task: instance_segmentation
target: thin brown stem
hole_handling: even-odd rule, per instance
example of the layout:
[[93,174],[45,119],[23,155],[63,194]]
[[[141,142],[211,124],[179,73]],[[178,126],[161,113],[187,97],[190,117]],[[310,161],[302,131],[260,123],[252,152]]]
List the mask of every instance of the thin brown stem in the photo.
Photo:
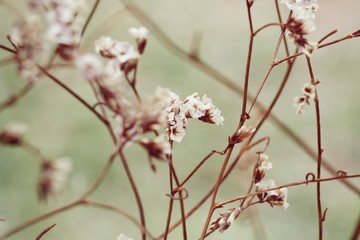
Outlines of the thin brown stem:
[[62,207],[56,209],[44,214],[38,216],[29,220],[28,220],[21,224],[8,231],[2,236],[1,235],[0,239],[3,240],[24,229],[34,224],[44,220],[50,217],[66,211],[70,209],[78,206],[82,204],[82,202],[80,201],[75,201],[73,202],[68,204]]
[[81,32],[81,36],[83,36],[85,33],[89,24],[90,23],[93,16],[97,8],[99,3],[100,3],[100,0],[95,0],[95,1],[90,13],[87,18]]
[[85,199],[94,193],[104,180],[112,165],[115,159],[118,154],[120,149],[123,146],[120,144],[116,144],[115,150],[113,152],[97,178],[96,179],[86,192],[82,195],[82,199]]
[[226,157],[223,163],[220,171],[218,175],[217,180],[213,189],[212,193],[212,197],[208,214],[206,221],[204,225],[202,233],[200,238],[201,240],[205,239],[206,233],[211,220],[212,215],[215,209],[216,201],[216,197],[220,186],[224,179],[223,179],[226,168],[231,156],[234,145],[231,145],[228,150]]
[[250,2],[246,0],[248,20],[250,32],[250,37],[248,47],[245,75],[243,91],[242,108],[241,114],[238,126],[239,130],[244,123],[249,117],[249,116],[246,112],[248,96],[248,89],[250,74],[251,62],[253,47],[254,38],[255,36],[253,28],[251,11],[251,7]]
[[309,180],[294,182],[286,184],[272,188],[247,194],[231,199],[221,202],[218,203],[217,206],[218,207],[245,199],[251,197],[256,196],[259,194],[267,192],[273,190],[277,190],[281,188],[294,187],[296,186],[307,185],[311,183],[326,182],[338,180],[338,181],[342,179],[359,178],[360,174],[355,174],[351,175],[344,175],[333,177],[318,179],[313,179],[309,181]]
[[54,224],[50,226],[45,229],[37,236],[35,240],[39,240],[48,232],[54,227],[57,225],[55,224]]
[[360,216],[359,216],[356,224],[354,228],[354,230],[351,237],[351,240],[358,240],[360,236]]
[[[317,156],[317,178],[320,179],[321,177],[321,169],[322,155],[323,151],[321,137],[321,127],[320,110],[320,106],[317,89],[315,87],[315,96],[314,101],[315,105],[316,123],[317,148],[318,155]],[[318,229],[319,235],[318,239],[321,240],[323,239],[323,221],[325,220],[323,216],[321,198],[321,183],[317,181],[316,188],[317,209],[318,211]],[[315,83],[315,79],[313,71],[311,62],[310,57],[306,57],[308,69],[309,69],[309,73],[311,80],[312,83]]]
[[0,112],[1,112],[7,108],[14,105],[18,100],[24,96],[33,88],[34,84],[29,82],[20,89],[15,93],[9,97],[8,98],[8,99],[1,103],[0,104]]
[[17,54],[17,51],[5,46],[0,44],[0,48],[14,54]]
[[269,23],[261,27],[254,32],[254,36],[256,35],[263,30],[272,26],[278,26],[282,27],[282,25],[276,22],[277,23]]
[[142,239],[145,240],[146,240],[146,227],[144,210],[141,198],[134,179],[131,172],[124,154],[122,150],[122,148],[120,148],[119,153],[120,158],[127,176],[134,194],[135,195],[135,199],[138,207],[140,218],[141,225],[143,230],[142,233]]
[[61,81],[53,75],[50,73],[44,68],[38,65],[39,69],[48,77],[63,88],[66,91],[71,95],[74,97],[96,116],[97,116],[98,119],[105,124],[107,124],[107,120],[102,116],[89,104],[81,97],[75,92],[66,85]]
[[126,218],[136,225],[140,230],[145,231],[146,231],[147,236],[151,239],[155,239],[153,235],[147,230],[146,229],[142,229],[142,226],[140,222],[133,216],[127,212],[121,209],[111,205],[104,203],[91,200],[86,200],[86,205],[89,206],[101,209],[103,209],[118,213]]

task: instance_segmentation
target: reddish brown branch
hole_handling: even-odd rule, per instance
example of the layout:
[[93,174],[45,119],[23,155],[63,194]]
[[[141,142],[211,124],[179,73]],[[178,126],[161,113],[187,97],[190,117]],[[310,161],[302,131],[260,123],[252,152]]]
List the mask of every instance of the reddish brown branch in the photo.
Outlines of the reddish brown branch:
[[57,225],[55,224],[52,225],[45,229],[37,236],[35,240],[40,240],[45,234],[51,230],[53,230],[51,229]]

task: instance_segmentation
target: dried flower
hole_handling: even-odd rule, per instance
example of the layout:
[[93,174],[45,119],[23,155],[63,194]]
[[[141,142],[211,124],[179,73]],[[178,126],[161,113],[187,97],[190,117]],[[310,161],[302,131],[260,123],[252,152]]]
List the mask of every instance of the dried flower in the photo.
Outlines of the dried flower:
[[144,27],[139,27],[141,28],[131,28],[129,29],[129,33],[134,37],[137,43],[137,47],[139,54],[143,54],[143,52],[146,46],[147,41],[148,29]]
[[316,94],[316,88],[314,84],[309,83],[305,83],[302,89],[303,94],[309,97],[310,98],[314,99]]
[[[259,197],[261,201],[265,201],[269,203],[271,207],[281,206],[285,207],[283,208],[285,209],[289,207],[289,203],[287,201],[287,188],[279,188],[281,189],[277,189],[266,191],[266,192],[259,195]],[[273,179],[269,179],[267,180],[263,180],[258,183],[255,184],[257,188],[256,187],[256,191],[263,191],[269,189],[275,188],[277,187],[274,180]]]
[[86,54],[79,57],[78,58],[76,62],[77,67],[84,76],[87,81],[94,82],[100,79],[103,73],[103,66],[99,59],[95,55],[91,54]]
[[248,126],[244,125],[234,133],[230,139],[230,141],[234,144],[235,144],[239,143],[243,141],[251,135],[256,131],[256,128],[251,127],[253,126],[246,127]]
[[27,81],[32,83],[36,81],[39,70],[37,66],[37,62],[39,61],[41,53],[44,47],[41,22],[39,18],[35,15],[31,15],[23,21],[17,23],[10,33],[9,38],[12,43],[16,48],[16,58],[18,65],[18,70],[21,78]]
[[264,177],[267,171],[272,168],[272,163],[270,162],[268,162],[268,156],[262,153],[261,153],[257,162],[257,166],[256,167],[254,177],[254,182],[257,183],[261,181]]
[[303,95],[295,97],[294,99],[293,106],[297,108],[296,113],[301,115],[304,113],[304,109],[306,104],[308,105],[310,104],[309,100],[310,98],[314,99],[316,95],[316,87],[314,83],[305,83],[302,89]]
[[57,44],[56,52],[66,61],[70,61],[76,58],[78,54],[78,47],[80,43],[81,38],[82,24],[83,26],[82,20],[79,16],[79,12],[83,9],[85,5],[85,1],[81,0],[77,1],[65,0],[51,0],[47,1],[43,1],[42,3],[47,10],[46,16],[48,21],[49,26],[47,32],[47,36],[50,41]]
[[294,17],[290,17],[287,22],[284,26],[288,31],[288,36],[293,39],[293,40],[295,44],[301,52],[302,52],[308,56],[311,56],[311,52],[317,48],[317,43],[315,42],[308,41],[305,36],[306,35],[314,31],[315,31],[316,28],[313,20],[309,19],[298,19]]
[[10,145],[20,145],[22,142],[22,138],[27,129],[26,125],[18,123],[9,123],[6,127],[1,133],[0,131],[0,143]]
[[38,193],[40,200],[46,201],[51,197],[55,197],[61,193],[64,187],[67,180],[68,175],[72,169],[72,162],[70,158],[64,157],[51,161],[47,160],[42,163],[41,168],[40,177],[38,185]]
[[138,52],[134,50],[133,46],[127,42],[119,42],[114,40],[109,37],[103,36],[95,42],[95,51],[105,58],[111,59],[113,63],[112,64],[115,68],[119,68],[122,71],[127,75],[130,72],[136,68],[139,56],[140,56]]
[[230,209],[226,212],[222,214],[219,215],[221,216],[211,223],[212,226],[211,226],[210,230],[213,231],[218,229],[221,233],[228,229],[235,219],[239,216],[241,212],[241,208],[239,207],[235,208],[232,208]]
[[155,138],[150,140],[148,139],[143,139],[138,142],[148,151],[149,156],[154,157],[160,160],[165,160],[167,155],[171,154],[171,147],[168,141],[165,140],[164,136],[158,136]]
[[295,108],[296,106],[296,113],[300,115],[303,115],[304,111],[305,104],[309,104],[308,97],[304,95],[300,96],[298,96],[294,98],[293,105]]
[[185,134],[185,130],[188,124],[187,119],[192,118],[205,122],[218,125],[223,124],[224,119],[221,115],[220,110],[213,105],[211,99],[204,95],[201,101],[198,92],[186,97],[182,102],[177,95],[169,90],[166,90],[169,92],[165,94],[166,98],[164,100],[166,101],[165,108],[163,114],[163,118],[166,126],[165,129],[168,134],[170,139],[179,142],[181,141]]
[[266,201],[267,202],[269,203],[271,207],[282,206],[283,206],[284,210],[285,210],[289,207],[289,203],[287,201],[287,188],[280,188],[275,195],[275,193],[274,193],[270,195],[270,194],[267,196]]
[[128,237],[125,235],[121,233],[119,236],[117,236],[116,240],[133,240],[133,239]]
[[295,44],[299,49],[302,52],[308,56],[310,56],[312,51],[317,48],[317,43],[309,41],[304,36],[316,30],[314,21],[315,17],[315,13],[318,9],[318,5],[316,0],[279,0],[279,3],[285,4],[292,12],[292,14],[288,21],[284,26],[288,31],[289,37],[293,39]]
[[315,17],[315,13],[318,9],[319,7],[317,3],[317,0],[279,0],[279,3],[283,3],[290,9],[288,10],[292,10],[294,16],[299,19],[309,19],[307,18],[314,19]]
[[204,104],[205,112],[204,116],[202,116],[198,119],[201,121],[206,122],[211,124],[222,125],[223,125],[224,119],[221,115],[221,111],[213,105],[212,100],[205,95],[204,95],[202,99],[202,101]]

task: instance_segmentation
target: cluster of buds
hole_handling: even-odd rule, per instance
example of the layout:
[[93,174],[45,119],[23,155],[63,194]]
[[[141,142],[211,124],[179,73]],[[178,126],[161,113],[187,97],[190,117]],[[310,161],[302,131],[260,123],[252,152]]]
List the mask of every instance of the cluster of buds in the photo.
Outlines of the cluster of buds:
[[50,41],[58,45],[56,50],[60,57],[61,57],[65,60],[73,60],[77,56],[78,52],[78,48],[80,43],[81,37],[81,33],[83,25],[83,21],[79,18],[78,13],[83,9],[85,5],[85,1],[59,0],[39,0],[37,4],[33,0],[32,6],[37,6],[42,5],[46,10],[46,16],[48,21],[49,27],[48,26],[47,36]]
[[36,81],[39,70],[37,66],[37,62],[39,61],[39,57],[44,47],[44,44],[42,32],[42,28],[40,20],[36,15],[32,15],[16,23],[16,24],[11,31],[8,37],[16,52],[16,60],[18,65],[18,69],[20,77],[25,80],[32,83]]
[[295,44],[298,48],[298,49],[304,53],[308,56],[310,56],[312,51],[317,48],[317,43],[315,42],[308,41],[305,36],[311,32],[315,31],[316,27],[314,21],[315,17],[315,13],[318,9],[318,5],[316,0],[279,0],[279,2],[284,4],[293,12],[288,20],[284,25],[288,32],[289,37],[293,39]]
[[267,171],[272,168],[272,163],[268,161],[268,156],[260,152],[258,160],[256,164],[254,173],[253,180],[255,184],[258,183],[264,178]]
[[[260,153],[256,164],[254,170],[253,178],[253,182],[256,187],[256,191],[263,191],[268,189],[277,188],[273,179],[264,180],[265,175],[272,167],[272,163],[268,161],[269,157],[263,153]],[[260,194],[258,196],[261,202],[268,202],[271,207],[280,206],[284,206],[285,210],[289,205],[287,202],[287,188],[279,188],[281,189],[270,190]]]
[[305,83],[302,89],[302,92],[303,94],[294,98],[294,102],[293,103],[294,107],[296,107],[296,113],[301,115],[305,112],[304,111],[305,106],[310,104],[310,99],[314,99],[316,95],[316,83]]
[[166,124],[166,131],[168,135],[169,139],[180,143],[185,135],[185,130],[188,125],[188,118],[197,119],[207,123],[219,125],[223,124],[224,119],[221,115],[220,110],[213,105],[212,100],[205,95],[204,95],[201,100],[197,92],[187,97],[183,100],[180,100],[179,96],[172,92],[168,90],[168,98],[166,106],[164,111],[164,115]]
[[[134,37],[137,44],[137,51],[129,42],[121,42],[111,39],[113,38],[103,36],[95,42],[95,51],[105,58],[110,59],[110,62],[116,70],[119,70],[124,73],[127,78],[128,74],[136,69],[138,62],[139,57],[143,54],[147,41],[148,30],[143,27],[138,28],[130,28],[129,33]],[[132,80],[132,82],[135,82],[135,75]]]
[[119,72],[114,70],[110,65],[104,66],[100,60],[96,55],[90,54],[86,54],[78,57],[76,63],[77,67],[83,75],[86,80],[92,85],[97,87],[98,94],[106,104],[112,111],[117,112],[119,111],[120,107],[121,86],[121,81]]
[[228,210],[228,211],[224,213],[220,213],[220,217],[219,217],[214,221],[210,224],[212,225],[210,229],[210,231],[214,231],[217,230],[221,233],[228,229],[235,219],[238,218],[238,217],[242,211],[240,207],[236,207],[238,208],[232,208]]
[[149,139],[145,138],[139,141],[140,145],[147,150],[149,156],[149,160],[151,167],[153,171],[157,171],[156,170],[154,163],[153,165],[152,158],[155,158],[159,160],[163,160],[163,161],[167,160],[167,156],[169,156],[172,152],[170,143],[163,137],[165,136],[158,136],[153,139]]
[[22,139],[24,134],[26,130],[26,126],[22,124],[16,123],[10,123],[12,124],[8,124],[8,125],[4,130],[0,132],[0,142],[1,144],[17,146],[22,144]]
[[271,207],[283,206],[284,210],[285,209],[289,207],[289,203],[287,201],[287,188],[283,188],[277,189],[277,187],[274,180],[270,179],[266,180],[262,180],[254,185],[256,185],[256,191],[266,191],[258,195],[259,198],[261,202],[265,202],[269,203]]
[[233,144],[237,144],[242,142],[247,138],[253,134],[256,130],[256,128],[251,127],[253,126],[246,127],[248,126],[244,125],[239,129],[230,137],[229,138],[229,143]]
[[60,158],[53,161],[46,160],[42,163],[41,167],[39,180],[38,185],[38,195],[40,200],[47,201],[51,197],[55,197],[62,192],[68,177],[68,175],[72,169],[72,164],[71,159],[64,157],[65,158]]

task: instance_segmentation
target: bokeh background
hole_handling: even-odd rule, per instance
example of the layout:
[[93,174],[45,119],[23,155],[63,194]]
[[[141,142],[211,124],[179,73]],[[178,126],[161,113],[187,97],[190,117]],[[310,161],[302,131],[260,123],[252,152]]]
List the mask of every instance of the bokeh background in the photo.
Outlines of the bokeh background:
[[[39,169],[38,161],[32,156],[20,149],[0,146],[0,217],[7,220],[0,223],[0,235],[23,221],[68,203],[81,195],[97,176],[113,148],[106,130],[97,119],[72,97],[47,78],[42,78],[36,87],[13,107],[0,113],[0,129],[11,121],[22,122],[28,125],[27,140],[42,150],[45,155],[54,158],[69,156],[74,160],[74,169],[62,195],[46,204],[38,201],[36,191]],[[233,0],[171,0],[134,1],[152,18],[175,43],[185,50],[190,50],[194,33],[201,33],[200,58],[240,85],[243,83],[249,33],[246,14],[245,1]],[[139,93],[145,96],[151,96],[157,86],[167,87],[182,97],[198,91],[200,95],[207,94],[221,110],[225,119],[225,125],[218,127],[191,121],[183,142],[175,145],[174,158],[181,179],[212,149],[222,150],[226,146],[227,138],[236,128],[241,108],[241,97],[194,66],[173,54],[150,33],[148,45],[140,64],[138,79]],[[353,174],[360,172],[358,139],[360,118],[360,77],[359,39],[353,39],[315,52],[312,57],[316,76],[322,82],[318,89],[320,98],[323,138],[324,156],[333,166]],[[317,239],[317,218],[315,185],[289,188],[289,208],[285,211],[281,208],[272,209],[265,204],[244,213],[226,232],[213,234],[207,239]],[[123,217],[113,212],[84,207],[78,207],[41,222],[14,235],[8,239],[34,239],[40,231],[56,222],[56,227],[43,238],[49,240],[72,239],[115,239],[120,232],[137,239],[141,238],[138,229]],[[164,230],[168,203],[168,180],[167,165],[156,161],[157,173],[152,173],[145,152],[136,146],[130,146],[125,152],[139,187],[144,204],[148,227],[154,235],[158,235]],[[274,167],[266,177],[275,179],[277,185],[304,180],[307,172],[316,172],[316,163],[290,140],[288,136],[268,121],[262,128],[258,136],[271,136],[271,143],[267,153]],[[349,239],[359,216],[359,197],[337,181],[322,184],[322,198],[323,208],[329,208],[324,226],[324,239]],[[309,81],[304,58],[299,58],[288,83],[274,111],[291,129],[315,148],[316,144],[314,104],[306,108],[304,117],[296,115],[292,102],[305,82]],[[81,52],[93,52],[93,41],[103,34],[117,39],[132,41],[127,31],[130,27],[142,26],[124,7],[120,0],[102,0],[86,35]],[[345,0],[343,1],[319,1],[320,7],[316,15],[317,31],[310,35],[310,39],[316,40],[335,29],[339,32],[331,39],[344,36],[360,28],[360,0]],[[117,206],[138,215],[134,198],[119,161],[116,161],[105,182],[91,198]],[[269,65],[278,34],[278,29],[273,28],[263,31],[256,40],[251,75],[250,91],[254,94]],[[191,194],[184,204],[188,210],[206,193],[215,181],[222,158],[215,156],[194,176],[187,187]],[[244,193],[250,179],[244,163],[240,163],[229,179],[225,182],[220,191],[218,201],[226,200]],[[0,67],[0,101],[4,100],[25,83],[17,76],[15,65],[8,65]],[[91,90],[74,68],[68,68],[54,73],[90,102],[95,102]],[[14,15],[1,4],[5,2],[13,4],[24,15],[28,14],[24,1],[0,1],[1,43],[8,46],[6,37],[14,22]],[[254,24],[256,28],[276,19],[274,2],[257,0],[254,7]],[[208,209],[209,201],[188,220],[189,239],[197,239],[201,232]],[[269,103],[279,85],[284,68],[280,66],[270,77],[259,99],[265,105]],[[180,228],[170,234],[169,239],[182,239]],[[248,154],[245,162],[255,160],[255,154]],[[256,124],[258,117],[255,111],[250,123]],[[359,178],[353,181],[360,188]],[[0,52],[1,59],[8,54]],[[258,228],[263,228],[264,232],[259,234]],[[330,176],[325,170],[323,176]],[[180,208],[175,204],[175,212]]]

